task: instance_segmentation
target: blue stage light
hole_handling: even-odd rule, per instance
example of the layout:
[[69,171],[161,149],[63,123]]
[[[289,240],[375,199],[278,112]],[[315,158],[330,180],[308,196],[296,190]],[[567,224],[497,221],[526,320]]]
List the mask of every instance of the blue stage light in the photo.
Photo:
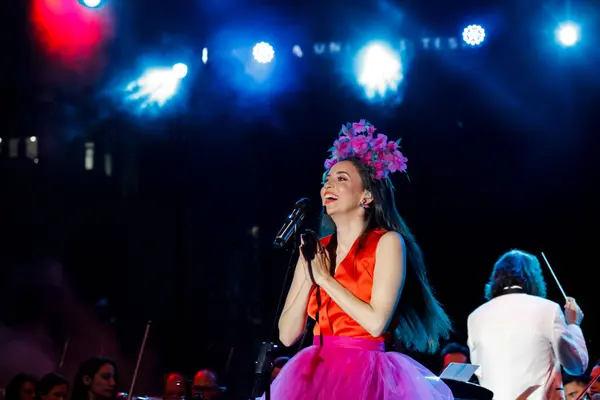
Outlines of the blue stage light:
[[173,66],[173,73],[180,79],[184,78],[187,75],[188,71],[188,66],[182,63],[178,63]]
[[273,47],[269,44],[265,42],[260,42],[255,45],[252,52],[254,59],[258,62],[263,64],[268,63],[272,61],[275,53]]
[[556,38],[560,44],[566,47],[570,47],[575,45],[579,41],[580,37],[579,27],[572,22],[565,22],[559,26],[556,32]]
[[358,81],[364,88],[367,97],[371,99],[377,96],[384,97],[388,91],[396,92],[403,77],[402,64],[399,56],[387,46],[380,44],[373,44],[366,47],[359,52]]
[[483,27],[479,25],[470,25],[464,29],[462,35],[464,42],[472,46],[476,46],[482,44],[484,41],[486,36],[485,31]]
[[177,63],[171,68],[153,68],[146,70],[142,76],[129,84],[126,89],[128,93],[128,99],[137,103],[142,110],[151,106],[156,106],[161,107],[176,94],[180,86],[180,82],[188,74],[188,67],[182,63]]

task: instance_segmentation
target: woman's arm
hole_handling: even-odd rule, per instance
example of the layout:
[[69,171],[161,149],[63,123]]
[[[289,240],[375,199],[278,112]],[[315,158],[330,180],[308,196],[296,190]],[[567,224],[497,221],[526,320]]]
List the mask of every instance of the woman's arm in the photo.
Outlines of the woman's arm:
[[304,260],[301,254],[296,265],[293,279],[286,300],[283,310],[278,323],[280,341],[287,347],[293,345],[302,334],[306,326],[307,314],[307,307],[312,283],[306,279]]
[[380,336],[388,326],[400,297],[405,277],[405,246],[402,238],[397,232],[388,232],[382,236],[377,246],[372,293],[370,303],[363,302],[355,296],[332,277],[328,275],[320,285],[329,295],[344,311],[370,334],[375,337]]

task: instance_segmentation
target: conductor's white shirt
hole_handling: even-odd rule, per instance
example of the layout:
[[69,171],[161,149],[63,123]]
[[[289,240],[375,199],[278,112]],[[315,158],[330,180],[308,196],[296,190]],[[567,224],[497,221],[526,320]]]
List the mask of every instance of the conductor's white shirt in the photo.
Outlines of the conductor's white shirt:
[[587,368],[589,358],[584,336],[579,326],[566,324],[563,312],[558,304],[543,298],[520,293],[512,293],[499,296],[482,305],[468,317],[468,343],[472,363],[481,366],[476,373],[481,385],[494,393],[494,400],[514,400],[531,386],[541,386],[527,398],[533,400],[551,400],[564,398],[564,393],[562,389],[561,364],[570,375],[582,375]]

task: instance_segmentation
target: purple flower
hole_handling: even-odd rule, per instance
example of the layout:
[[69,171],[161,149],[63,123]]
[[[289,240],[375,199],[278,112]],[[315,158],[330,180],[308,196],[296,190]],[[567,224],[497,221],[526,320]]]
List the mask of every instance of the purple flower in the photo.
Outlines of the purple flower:
[[352,123],[352,128],[356,133],[360,133],[364,132],[368,130],[367,125],[367,123],[365,119],[362,119],[358,122]]
[[334,165],[338,163],[338,160],[336,159],[328,159],[326,160],[325,161],[324,166],[326,170],[330,170]]

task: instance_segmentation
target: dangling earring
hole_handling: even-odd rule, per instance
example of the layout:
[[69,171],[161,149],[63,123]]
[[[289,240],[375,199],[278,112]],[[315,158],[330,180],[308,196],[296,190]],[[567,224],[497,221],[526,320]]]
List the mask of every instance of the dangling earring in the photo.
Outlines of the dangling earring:
[[370,192],[366,192],[365,197],[366,198],[363,198],[359,204],[361,208],[366,209],[370,208],[369,207],[369,205],[366,200],[372,198],[372,194]]

